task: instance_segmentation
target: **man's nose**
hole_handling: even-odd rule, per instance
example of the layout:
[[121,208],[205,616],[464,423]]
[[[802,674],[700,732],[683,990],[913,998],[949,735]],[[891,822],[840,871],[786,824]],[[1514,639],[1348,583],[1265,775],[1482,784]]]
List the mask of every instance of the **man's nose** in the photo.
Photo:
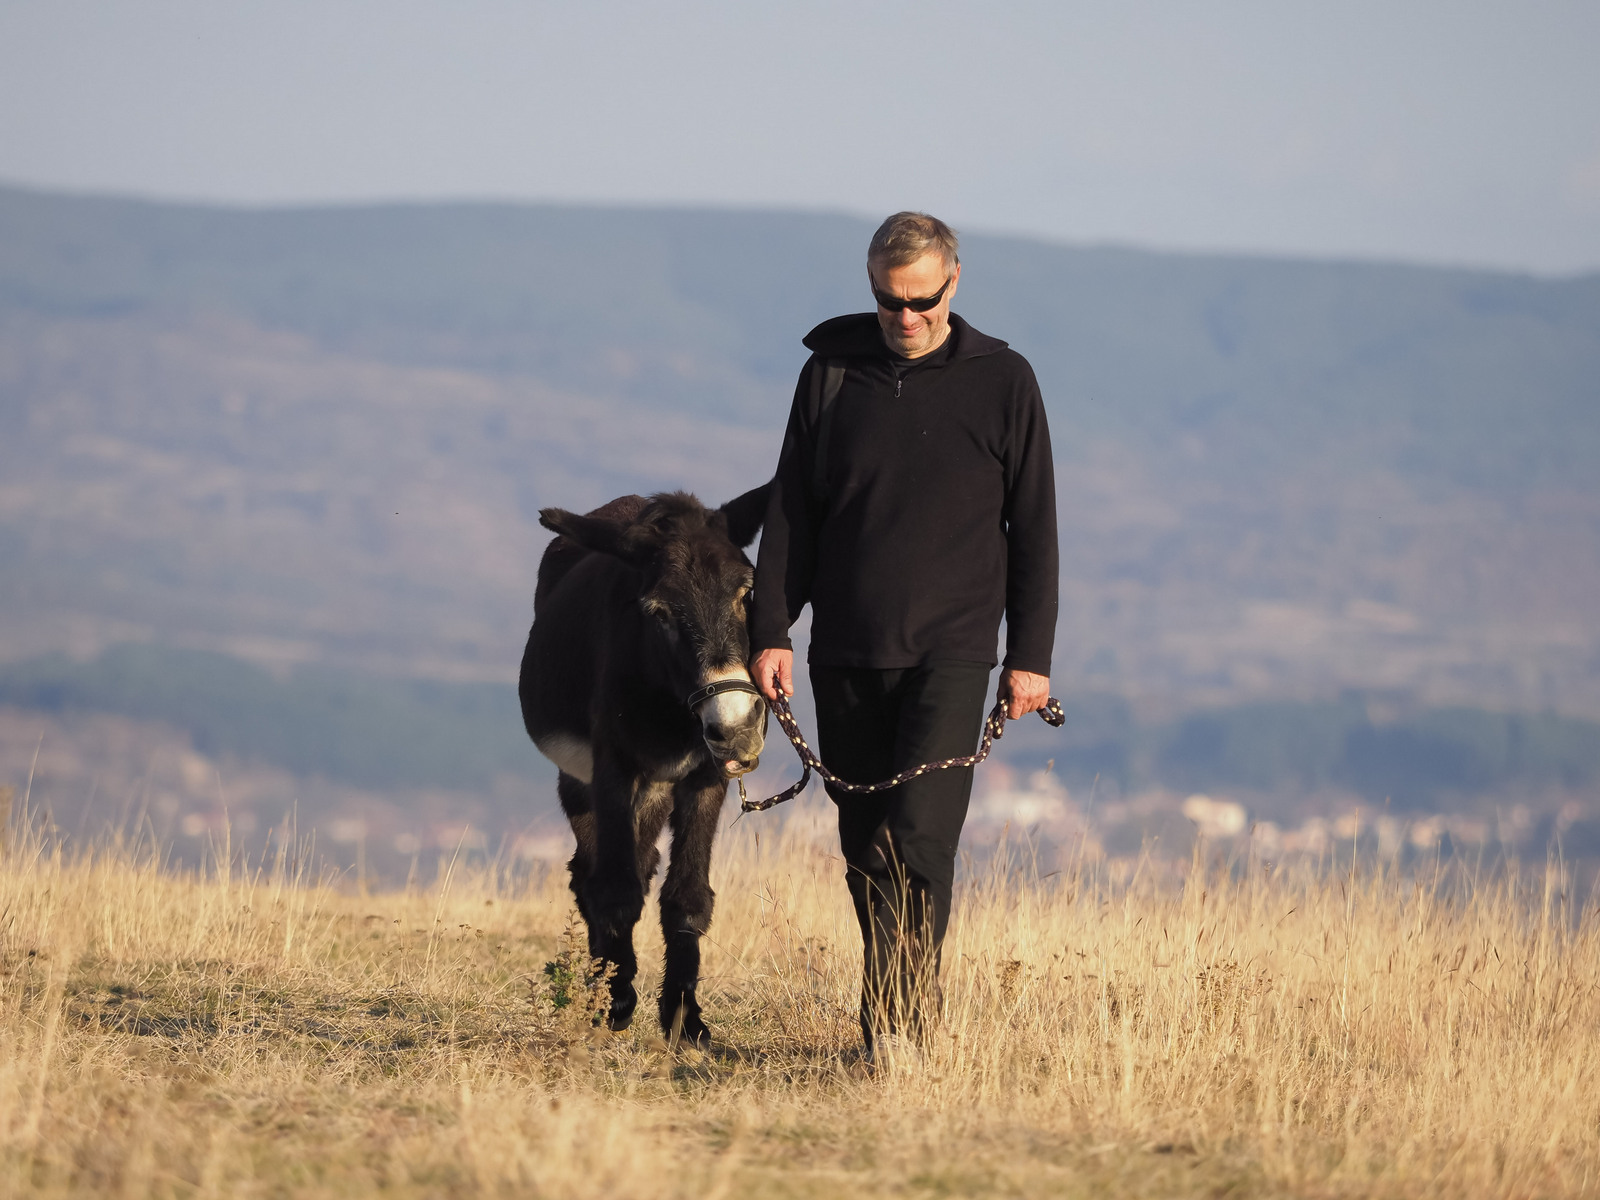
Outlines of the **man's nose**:
[[897,315],[900,326],[907,331],[913,331],[918,327],[922,320],[921,316],[907,307]]

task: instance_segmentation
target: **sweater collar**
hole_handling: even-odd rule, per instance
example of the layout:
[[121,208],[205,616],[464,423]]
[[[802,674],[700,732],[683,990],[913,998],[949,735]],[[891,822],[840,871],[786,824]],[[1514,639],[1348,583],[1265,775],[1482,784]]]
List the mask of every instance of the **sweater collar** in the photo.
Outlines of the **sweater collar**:
[[[889,353],[882,336],[875,313],[858,313],[833,318],[816,326],[803,340],[805,347],[823,358],[840,357],[844,358],[881,356]],[[950,353],[947,362],[982,356],[1007,348],[1008,343],[978,331],[957,314],[950,315]]]

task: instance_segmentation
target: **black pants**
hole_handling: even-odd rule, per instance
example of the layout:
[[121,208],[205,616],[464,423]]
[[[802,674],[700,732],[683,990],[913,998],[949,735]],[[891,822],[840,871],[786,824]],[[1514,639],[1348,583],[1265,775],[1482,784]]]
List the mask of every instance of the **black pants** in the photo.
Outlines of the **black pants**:
[[[973,769],[935,770],[888,791],[854,795],[828,789],[838,808],[840,838],[849,889],[864,939],[862,1027],[869,1046],[876,1032],[920,1032],[925,1019],[936,1014],[939,953],[949,919],[957,847],[970,800]],[[947,661],[894,670],[811,666],[821,757],[837,775],[851,782],[876,782],[923,763],[974,753],[981,732],[990,666],[980,663]]]

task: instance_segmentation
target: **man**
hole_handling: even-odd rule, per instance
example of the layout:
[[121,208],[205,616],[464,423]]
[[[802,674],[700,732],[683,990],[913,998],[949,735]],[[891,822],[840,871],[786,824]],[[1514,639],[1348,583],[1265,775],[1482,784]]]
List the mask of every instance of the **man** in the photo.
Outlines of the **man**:
[[[752,621],[752,677],[768,699],[793,694],[793,652],[787,631],[808,601],[814,610],[809,659],[822,759],[843,779],[870,784],[924,763],[975,752],[1003,613],[1008,645],[999,690],[1012,719],[1041,708],[1047,700],[1057,604],[1058,569],[1053,468],[1045,412],[1033,372],[1023,357],[950,312],[961,274],[955,231],[926,214],[903,212],[887,218],[870,242],[866,268],[878,311],[824,321],[803,340],[812,353],[799,379],[771,495],[757,565]],[[855,796],[833,790],[847,879],[864,940],[862,1024],[869,1060],[876,1044],[903,1049],[937,1008],[937,958],[949,919],[956,852],[973,780],[969,769],[933,771],[890,791]]]

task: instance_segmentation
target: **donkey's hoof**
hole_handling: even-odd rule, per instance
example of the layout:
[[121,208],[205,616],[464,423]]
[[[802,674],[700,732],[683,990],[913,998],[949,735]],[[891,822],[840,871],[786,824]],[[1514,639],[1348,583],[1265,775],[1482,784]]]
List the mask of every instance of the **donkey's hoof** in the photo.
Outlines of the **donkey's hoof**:
[[701,1050],[709,1050],[711,1043],[711,1034],[709,1029],[699,1017],[695,1016],[691,1019],[686,1019],[680,1034],[680,1043],[691,1045]]
[[629,985],[625,991],[618,989],[614,990],[610,1007],[605,1022],[611,1030],[619,1032],[628,1029],[633,1019],[637,1005],[637,995]]
[[702,1050],[709,1048],[711,1041],[710,1031],[702,1019],[700,1009],[692,996],[673,1006],[663,1001],[660,1014],[662,1030],[669,1042],[693,1046]]

